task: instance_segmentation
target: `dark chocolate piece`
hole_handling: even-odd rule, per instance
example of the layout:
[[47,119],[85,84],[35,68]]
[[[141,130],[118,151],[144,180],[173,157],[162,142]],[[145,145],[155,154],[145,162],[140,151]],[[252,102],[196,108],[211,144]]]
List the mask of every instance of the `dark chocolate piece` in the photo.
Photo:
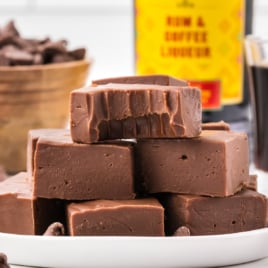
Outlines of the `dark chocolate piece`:
[[41,54],[37,53],[32,57],[34,57],[33,62],[34,65],[38,65],[43,64],[43,59]]
[[52,222],[59,221],[63,222],[64,218],[64,208],[62,203],[57,200],[37,198],[34,197],[32,191],[32,180],[28,178],[28,173],[22,172],[5,180],[0,183],[0,232],[19,234],[40,235],[44,233],[46,229]]
[[34,194],[38,197],[74,200],[109,199],[132,199],[135,197],[134,190],[134,167],[133,144],[130,142],[114,142],[98,144],[81,144],[73,143],[69,133],[64,129],[57,131],[52,131],[50,136],[48,131],[44,129],[44,135],[40,134],[39,138],[35,142],[37,134],[31,134],[33,141],[29,141],[29,147],[32,147],[32,153],[29,148],[29,155],[30,159],[34,154],[34,165],[32,169],[30,166],[33,160],[29,160],[29,170],[34,170],[33,176],[34,184]]
[[51,61],[51,62],[55,63],[68,62],[73,61],[74,59],[74,58],[66,53],[62,54],[56,54],[52,56]]
[[167,194],[164,199],[163,203],[166,214],[166,234],[171,235],[176,231],[179,226],[187,226],[190,230],[191,235],[209,235],[233,233],[252,230],[266,227],[267,208],[267,204],[265,196],[255,191],[247,190],[242,190],[241,192],[229,197],[208,197],[192,195]]
[[1,53],[0,56],[0,66],[9,66],[10,65],[10,61],[6,58],[6,56]]
[[[0,66],[32,65],[54,63],[67,62],[72,61],[81,60],[85,58],[86,51],[84,48],[80,48],[70,51],[67,50],[67,40],[61,40],[56,42],[52,42],[49,38],[41,39],[36,39],[22,38],[19,33],[15,26],[13,21],[9,21],[4,27],[0,28]],[[10,49],[11,46],[14,49]]]
[[108,139],[131,138],[164,138],[187,137],[195,137],[199,135],[201,130],[201,98],[199,89],[190,87],[166,86],[135,84],[110,84],[101,86],[84,88],[72,91],[71,96],[71,131],[72,137],[75,142],[90,143]]
[[190,236],[190,229],[188,227],[184,226],[180,226],[174,233],[173,236]]
[[237,133],[229,131],[208,131],[202,131],[201,136],[193,139],[148,139],[138,140],[135,146],[135,157],[137,169],[137,189],[145,193],[158,193],[162,192],[181,193],[214,196],[227,196],[232,195],[241,189],[245,183],[249,181],[249,168],[248,145],[247,135],[243,133]]
[[206,123],[202,123],[202,130],[215,130],[230,131],[230,125],[227,123],[223,121],[218,121],[220,122],[212,122]]
[[81,59],[85,58],[86,54],[86,49],[84,48],[79,48],[68,52],[69,56],[70,56],[75,59],[78,60],[83,60]]
[[10,268],[9,264],[8,263],[6,254],[0,252],[0,268]]
[[19,33],[17,29],[13,20],[10,21],[1,29],[0,34],[1,35],[19,36]]
[[49,225],[47,229],[43,235],[46,236],[61,236],[65,235],[65,229],[63,224],[59,222],[55,222],[50,225]]
[[148,84],[172,86],[177,86],[184,87],[189,85],[187,81],[179,79],[166,75],[142,75],[140,76],[132,76],[118,77],[106,78],[92,81],[92,85],[102,85],[111,83],[124,84]]
[[7,52],[5,54],[6,58],[8,59],[11,65],[29,65],[33,64],[33,60],[34,60],[33,56],[29,53],[25,51],[19,50],[15,50],[17,51]]
[[116,201],[100,200],[90,201],[79,203],[72,203],[67,206],[67,220],[69,233],[73,236],[83,236],[88,235],[99,236],[103,235],[108,236],[114,235],[127,236],[164,236],[164,210],[161,204],[155,198],[150,198],[146,199],[141,199]]

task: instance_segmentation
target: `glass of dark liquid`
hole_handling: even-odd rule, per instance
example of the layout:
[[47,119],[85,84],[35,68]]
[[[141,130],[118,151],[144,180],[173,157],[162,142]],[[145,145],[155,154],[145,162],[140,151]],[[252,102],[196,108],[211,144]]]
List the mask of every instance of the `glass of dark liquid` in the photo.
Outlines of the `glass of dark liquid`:
[[250,95],[250,99],[252,114],[252,125],[254,145],[253,144],[254,155],[253,160],[256,171],[260,171],[261,177],[265,176],[268,180],[268,36],[266,40],[259,38],[255,36],[250,35],[245,38],[245,47],[246,61],[248,69],[249,79]]

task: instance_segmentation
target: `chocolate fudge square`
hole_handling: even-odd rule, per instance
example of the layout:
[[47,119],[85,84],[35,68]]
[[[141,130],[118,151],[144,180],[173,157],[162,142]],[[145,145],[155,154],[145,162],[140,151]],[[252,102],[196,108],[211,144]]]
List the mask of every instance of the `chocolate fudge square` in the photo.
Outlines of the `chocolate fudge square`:
[[165,208],[166,218],[166,234],[171,235],[181,226],[189,227],[191,235],[209,235],[233,233],[252,230],[266,227],[267,223],[267,198],[263,195],[255,191],[245,189],[234,195],[229,197],[208,197],[192,195],[167,194],[163,199],[163,203]]
[[169,86],[138,84],[108,84],[95,87],[93,86],[72,91],[71,96],[71,112],[70,116],[71,122],[70,126],[72,138],[75,142],[90,143],[110,139],[147,138],[164,138],[187,137],[195,137],[199,135],[201,131],[201,94],[199,88],[180,86]]
[[246,134],[227,131],[216,131],[208,130],[202,132],[199,137],[191,139],[139,139],[135,145],[137,172],[137,187],[138,191],[146,193],[154,193],[167,192],[214,196],[227,196],[232,195],[242,189],[243,185],[248,184],[249,176],[248,140]]
[[63,203],[58,200],[38,198],[34,198],[32,190],[32,181],[26,172],[21,172],[5,180],[0,182],[0,232],[19,234],[36,235],[41,235],[52,222],[59,221],[64,222],[65,214]]
[[85,235],[100,236],[102,235],[107,236],[117,235],[118,236],[164,236],[164,210],[161,204],[155,198],[143,198],[145,199],[125,200],[97,200],[78,203],[72,203],[67,206],[67,227],[71,236],[81,236]]
[[133,147],[131,142],[123,141],[117,141],[109,143],[89,144],[79,144],[72,141],[70,134],[64,130],[52,131],[50,136],[46,130],[44,135],[40,135],[36,144],[34,153],[29,153],[30,156],[34,155],[33,179],[34,183],[34,193],[36,197],[51,198],[70,200],[113,199],[132,199],[135,197],[134,190],[134,164]]

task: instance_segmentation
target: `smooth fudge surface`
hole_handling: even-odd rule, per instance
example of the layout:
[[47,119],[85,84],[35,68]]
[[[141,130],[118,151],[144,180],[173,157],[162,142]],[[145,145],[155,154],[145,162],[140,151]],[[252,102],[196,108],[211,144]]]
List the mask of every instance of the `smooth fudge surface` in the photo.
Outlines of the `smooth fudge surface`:
[[145,199],[125,200],[98,200],[79,203],[72,203],[67,206],[67,224],[70,235],[74,236],[91,235],[98,236],[103,235],[108,236],[112,235],[129,236],[164,236],[164,210],[161,204],[154,198],[143,198]]
[[199,137],[191,139],[139,139],[135,145],[135,161],[137,170],[136,178],[138,191],[146,193],[158,193],[162,192],[181,193],[214,196],[227,196],[232,195],[238,191],[249,181],[248,139],[246,134],[227,131],[211,131],[203,131]]
[[119,141],[110,143],[88,144],[79,144],[72,141],[70,134],[63,130],[59,130],[62,134],[58,133],[49,135],[40,135],[36,144],[34,156],[34,174],[33,178],[34,186],[34,193],[36,197],[53,198],[72,200],[112,199],[132,199],[135,197],[134,190],[134,164],[133,147],[131,142]]
[[64,208],[62,203],[57,200],[51,200],[39,198],[34,198],[32,190],[32,181],[26,172],[21,172],[1,182],[0,183],[0,232],[19,234],[37,235],[41,235],[52,222],[59,221],[63,222],[64,216]]
[[175,78],[171,76],[165,75],[136,75],[138,76],[133,76],[113,77],[95,80],[92,81],[92,85],[102,85],[111,83],[126,84],[153,84],[160,85],[181,86],[188,86],[189,84],[187,81]]
[[216,122],[212,122],[202,123],[202,130],[223,130],[227,131],[231,130],[231,128],[229,124],[223,121],[220,121]]
[[34,162],[34,154],[36,149],[36,145],[38,140],[40,137],[41,136],[51,136],[58,135],[60,136],[65,135],[69,135],[70,131],[67,129],[56,129],[53,128],[49,129],[33,129],[29,130],[28,134],[27,153],[27,171],[30,176],[34,175],[33,174]]
[[208,197],[193,195],[167,194],[163,199],[163,204],[165,208],[166,218],[166,233],[169,235],[173,235],[176,230],[181,226],[189,227],[191,235],[204,235],[223,234],[239,232],[262,228],[266,227],[267,221],[267,197],[255,191],[245,189],[234,195],[229,197]]
[[201,131],[201,94],[199,89],[192,87],[170,86],[151,85],[141,84],[107,84],[94,87],[88,87],[72,91],[71,96],[71,111],[70,118],[71,122],[70,126],[72,138],[75,142],[88,143],[93,143],[98,141],[110,139],[139,138],[156,138],[195,137],[199,135]]

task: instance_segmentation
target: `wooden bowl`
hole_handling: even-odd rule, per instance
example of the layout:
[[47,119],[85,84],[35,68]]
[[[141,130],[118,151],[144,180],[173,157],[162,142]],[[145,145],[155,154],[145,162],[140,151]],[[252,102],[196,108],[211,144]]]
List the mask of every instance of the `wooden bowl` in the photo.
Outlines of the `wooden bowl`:
[[70,91],[83,86],[86,82],[89,70],[90,62],[86,60],[65,63],[29,66],[0,67],[0,165],[3,165],[8,173],[15,173],[26,169],[26,159],[27,137],[29,129],[44,128],[61,128],[66,126],[69,114],[69,99]]

